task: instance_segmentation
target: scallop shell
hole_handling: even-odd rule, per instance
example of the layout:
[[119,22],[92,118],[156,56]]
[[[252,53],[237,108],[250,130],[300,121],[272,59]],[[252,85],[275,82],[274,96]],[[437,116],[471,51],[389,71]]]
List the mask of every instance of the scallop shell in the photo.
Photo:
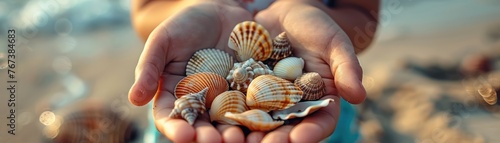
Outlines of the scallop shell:
[[197,51],[191,58],[186,67],[186,75],[189,75],[202,72],[212,72],[221,75],[222,77],[226,77],[228,73],[228,71],[232,68],[233,64],[233,58],[227,53],[221,50],[217,49],[204,49]]
[[299,77],[295,80],[294,84],[301,89],[304,93],[302,100],[317,100],[324,96],[326,92],[325,85],[323,80],[319,74],[315,72],[308,72],[310,73],[306,73]]
[[251,109],[253,110],[249,110],[242,113],[233,113],[229,112],[225,113],[225,117],[232,119],[249,128],[250,130],[255,131],[267,131],[272,130],[284,124],[284,121],[274,121],[269,114],[264,111],[256,109]]
[[210,108],[212,102],[215,97],[221,93],[226,92],[229,88],[229,86],[227,82],[224,78],[217,74],[210,72],[201,72],[203,73],[198,73],[190,75],[184,78],[177,84],[175,88],[174,93],[177,98],[179,98],[190,93],[195,93],[199,92],[205,88],[208,87],[208,91],[206,95],[206,108]]
[[329,103],[334,101],[334,99],[322,99],[324,100],[310,101],[300,102],[291,107],[287,109],[275,111],[272,111],[271,115],[273,119],[280,120],[286,120],[294,118],[303,117],[304,117],[311,114],[320,109],[329,105]]
[[263,75],[254,79],[250,84],[247,93],[246,100],[247,106],[251,109],[260,109],[265,111],[274,110],[280,110],[288,108],[294,105],[301,100],[303,92],[291,82],[281,78],[270,75]]
[[244,112],[248,110],[248,108],[245,104],[245,94],[239,91],[226,91],[217,96],[214,100],[210,110],[210,117],[211,121],[216,121],[223,124],[238,125],[239,125],[239,123],[231,119],[225,117],[224,114],[227,112],[236,113],[240,113]]
[[255,22],[251,21],[245,21],[236,25],[231,33],[228,43],[229,48],[235,50],[236,56],[238,61],[245,61],[251,58],[259,61],[263,61],[267,59],[271,56],[272,50],[272,40],[267,30],[261,25]]
[[251,58],[249,59],[243,63],[235,63],[232,70],[230,71],[228,76],[226,78],[230,84],[231,89],[238,90],[242,92],[246,92],[249,84],[255,77],[266,74],[273,74],[273,72],[266,65],[259,61],[257,62]]
[[273,48],[272,53],[269,59],[264,62],[265,63],[271,66],[274,66],[279,60],[283,59],[292,55],[292,48],[290,43],[285,32],[283,32],[277,36],[273,41]]
[[275,66],[273,70],[274,75],[292,81],[294,80],[301,75],[302,75],[302,70],[304,67],[304,61],[302,58],[294,57],[287,57],[287,58],[280,60]]
[[175,101],[174,104],[175,104],[174,108],[169,116],[169,118],[182,118],[186,120],[190,125],[193,125],[195,121],[198,116],[199,115],[203,114],[206,109],[205,106],[205,95],[209,89],[208,90],[208,87],[197,93],[191,93],[187,95],[183,96]]

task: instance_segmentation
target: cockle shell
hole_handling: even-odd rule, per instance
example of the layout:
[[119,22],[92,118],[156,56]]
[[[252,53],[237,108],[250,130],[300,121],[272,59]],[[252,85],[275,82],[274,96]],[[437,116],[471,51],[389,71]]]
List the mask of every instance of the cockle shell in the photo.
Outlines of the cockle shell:
[[175,104],[174,108],[169,116],[169,118],[182,118],[186,120],[190,125],[193,125],[197,117],[205,112],[206,108],[205,107],[205,95],[209,89],[207,88],[206,88],[201,91],[197,93],[190,93],[187,95],[183,96],[175,101],[174,104]]
[[273,74],[272,70],[268,69],[270,68],[261,62],[253,60],[253,58],[251,58],[246,61],[242,63],[235,63],[232,70],[230,71],[228,76],[226,78],[230,84],[231,89],[238,90],[242,92],[246,92],[248,87],[248,86],[253,79],[258,76],[268,74]]
[[274,121],[269,114],[264,111],[257,109],[251,109],[253,110],[249,110],[242,113],[233,113],[229,112],[225,113],[225,117],[232,119],[249,128],[250,130],[255,131],[267,131],[272,130],[284,124],[284,121]]
[[275,66],[273,70],[274,75],[292,81],[294,80],[301,75],[302,75],[302,71],[304,67],[304,61],[302,58],[294,57],[287,57],[287,58],[280,60]]
[[286,120],[294,118],[303,117],[304,117],[311,114],[320,109],[329,105],[329,103],[335,101],[332,99],[324,99],[322,100],[312,101],[308,101],[300,102],[291,107],[287,109],[282,110],[272,111],[271,115],[273,119],[280,120]]
[[232,68],[233,64],[233,58],[227,53],[221,50],[215,49],[204,49],[197,51],[191,58],[186,67],[186,75],[189,75],[202,72],[212,72],[221,75],[222,77],[226,77],[230,69]]
[[184,78],[177,84],[175,88],[174,93],[177,98],[179,98],[190,93],[195,93],[199,92],[208,86],[208,90],[206,96],[206,108],[210,108],[212,102],[216,96],[228,90],[229,86],[227,82],[224,78],[217,74],[210,72],[201,72],[203,73],[198,73],[190,75]]
[[235,50],[236,55],[238,61],[245,61],[252,58],[258,61],[263,61],[267,59],[271,56],[272,50],[272,40],[267,30],[261,25],[255,22],[251,21],[245,21],[236,25],[231,33],[228,43],[229,48]]
[[216,121],[223,124],[238,125],[239,125],[239,123],[231,119],[225,117],[224,114],[227,112],[236,113],[240,113],[244,112],[248,110],[248,108],[245,104],[245,94],[239,91],[226,91],[217,96],[214,100],[209,113],[210,113],[210,117],[211,121]]
[[272,53],[269,59],[267,59],[264,63],[268,64],[268,65],[272,66],[276,65],[276,64],[279,60],[283,59],[292,55],[292,48],[290,43],[285,32],[282,32],[282,33],[275,37],[273,41],[273,48]]
[[306,73],[299,77],[295,80],[294,84],[301,89],[304,93],[302,100],[317,100],[324,96],[324,95],[326,91],[324,82],[321,76],[316,72],[308,72],[310,73]]
[[260,109],[265,111],[276,110],[280,110],[288,108],[294,105],[302,99],[303,92],[291,82],[281,78],[270,75],[261,75],[253,80],[250,84],[247,93],[246,100],[247,106],[251,109]]

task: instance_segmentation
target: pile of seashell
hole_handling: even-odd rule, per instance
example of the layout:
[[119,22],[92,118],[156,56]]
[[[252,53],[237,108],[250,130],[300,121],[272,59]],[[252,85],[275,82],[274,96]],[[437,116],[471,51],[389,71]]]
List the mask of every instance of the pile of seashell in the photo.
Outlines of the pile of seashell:
[[[300,117],[304,117],[328,105],[333,99],[318,100],[325,95],[325,85],[320,75],[315,72],[303,73],[304,60],[297,57],[292,57],[292,48],[284,32],[278,35],[273,41],[264,27],[255,22],[246,21],[236,25],[231,33],[228,46],[235,51],[237,62],[233,62],[233,57],[229,54],[217,49],[203,49],[196,52],[189,61],[186,68],[186,76],[176,85],[174,93],[177,98],[174,109],[170,114],[170,118],[184,118],[189,124],[193,125],[197,117],[209,109],[210,120],[223,124],[236,125],[243,125],[253,131],[267,131],[272,130],[284,124],[284,120]],[[273,67],[272,71],[269,66]]]

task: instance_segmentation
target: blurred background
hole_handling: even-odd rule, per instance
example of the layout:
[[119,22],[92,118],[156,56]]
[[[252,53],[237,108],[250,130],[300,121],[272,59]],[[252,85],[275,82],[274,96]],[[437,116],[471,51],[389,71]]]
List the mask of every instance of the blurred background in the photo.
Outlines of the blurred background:
[[[500,142],[500,138],[497,134],[500,127],[500,104],[496,102],[500,86],[500,0],[383,0],[380,15],[380,21],[375,40],[369,49],[359,55],[360,61],[364,70],[364,85],[368,92],[368,99],[361,105],[356,105],[361,136],[361,142]],[[7,39],[7,29],[16,29],[16,108],[16,136],[7,134],[9,127],[3,124],[8,123],[9,109],[6,104],[9,99],[7,88],[7,46],[0,46],[0,100],[2,104],[0,110],[0,137],[3,142],[46,142],[53,139],[65,142],[74,142],[66,138],[57,138],[63,136],[71,137],[79,135],[93,142],[93,140],[144,142],[148,125],[148,107],[135,107],[128,103],[127,94],[134,78],[134,69],[144,44],[133,30],[130,21],[130,0],[21,0],[11,1],[1,0],[0,5],[0,37]],[[0,40],[0,45],[8,45],[7,40]],[[374,34],[367,31],[361,34]]]

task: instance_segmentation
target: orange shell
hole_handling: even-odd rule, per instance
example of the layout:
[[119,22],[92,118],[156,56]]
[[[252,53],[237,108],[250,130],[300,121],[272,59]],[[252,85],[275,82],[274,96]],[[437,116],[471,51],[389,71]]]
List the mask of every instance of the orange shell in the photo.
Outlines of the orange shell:
[[223,124],[238,125],[239,125],[239,123],[231,119],[225,117],[224,114],[227,112],[236,113],[240,113],[244,112],[248,110],[248,108],[245,104],[245,94],[239,91],[235,90],[233,91],[228,91],[224,92],[219,95],[213,100],[213,104],[211,105],[210,114],[210,120],[212,121],[216,121]]
[[238,61],[245,61],[252,58],[258,61],[263,61],[267,59],[271,56],[273,47],[272,44],[272,40],[267,30],[261,25],[255,22],[251,21],[245,21],[236,25],[231,33],[228,43],[228,47],[234,50],[237,56]]
[[210,72],[204,72],[200,73],[196,73],[188,76],[179,81],[175,88],[174,93],[177,98],[179,98],[190,93],[197,93],[201,91],[205,88],[208,87],[208,91],[206,95],[206,105],[205,103],[206,108],[210,108],[212,102],[216,96],[228,90],[229,86],[225,78],[217,74]]
[[294,105],[302,99],[303,92],[291,82],[287,80],[275,76],[269,75],[261,75],[253,80],[250,84],[247,90],[246,102],[248,107],[251,109],[260,109],[265,111],[276,110],[282,110],[290,107]]

